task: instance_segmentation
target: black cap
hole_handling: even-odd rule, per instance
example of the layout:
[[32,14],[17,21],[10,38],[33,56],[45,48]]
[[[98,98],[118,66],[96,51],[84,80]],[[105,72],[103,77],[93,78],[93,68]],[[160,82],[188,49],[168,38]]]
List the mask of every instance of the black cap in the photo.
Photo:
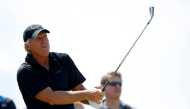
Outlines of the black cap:
[[50,33],[50,31],[46,29],[44,29],[41,25],[37,24],[33,24],[33,25],[28,26],[25,30],[23,34],[23,39],[25,43],[28,39],[32,39],[36,38],[39,33],[43,31],[43,32],[48,33]]

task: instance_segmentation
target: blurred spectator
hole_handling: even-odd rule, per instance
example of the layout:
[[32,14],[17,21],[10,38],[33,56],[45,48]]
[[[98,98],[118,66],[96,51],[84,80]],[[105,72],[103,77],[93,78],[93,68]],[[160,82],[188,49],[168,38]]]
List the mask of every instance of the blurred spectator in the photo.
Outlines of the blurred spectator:
[[75,102],[74,104],[74,108],[77,109],[84,109],[84,104],[83,104],[80,102]]
[[101,82],[101,86],[103,87],[106,83],[107,81],[111,81],[110,82],[105,88],[105,101],[104,99],[100,106],[100,109],[133,109],[130,106],[124,103],[120,100],[120,96],[122,91],[122,75],[118,72],[110,72],[108,73],[102,77]]
[[8,98],[9,97],[0,96],[0,109],[16,109],[15,103],[14,103],[12,99]]

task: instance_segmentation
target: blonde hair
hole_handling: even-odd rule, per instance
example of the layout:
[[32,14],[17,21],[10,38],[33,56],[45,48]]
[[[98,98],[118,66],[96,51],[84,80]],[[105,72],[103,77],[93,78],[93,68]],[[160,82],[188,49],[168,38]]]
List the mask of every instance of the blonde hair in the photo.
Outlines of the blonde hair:
[[110,80],[114,77],[117,77],[121,79],[122,81],[122,77],[121,73],[117,72],[108,72],[108,73],[104,75],[101,79],[101,85],[106,85],[104,84],[108,81],[112,81]]

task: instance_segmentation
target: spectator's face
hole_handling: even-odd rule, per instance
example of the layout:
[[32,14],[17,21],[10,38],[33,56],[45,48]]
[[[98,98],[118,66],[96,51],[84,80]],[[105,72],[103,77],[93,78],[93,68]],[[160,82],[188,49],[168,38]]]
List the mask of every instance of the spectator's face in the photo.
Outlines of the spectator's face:
[[36,55],[43,56],[48,56],[49,52],[49,47],[50,49],[49,42],[49,41],[46,33],[42,32],[40,33],[39,33],[37,37],[34,39],[30,39],[30,49],[31,53]]
[[105,92],[106,97],[109,98],[113,98],[111,99],[117,98],[118,99],[120,97],[121,93],[121,87],[122,83],[120,78],[118,77],[114,77],[110,80],[112,80],[110,84],[106,87]]

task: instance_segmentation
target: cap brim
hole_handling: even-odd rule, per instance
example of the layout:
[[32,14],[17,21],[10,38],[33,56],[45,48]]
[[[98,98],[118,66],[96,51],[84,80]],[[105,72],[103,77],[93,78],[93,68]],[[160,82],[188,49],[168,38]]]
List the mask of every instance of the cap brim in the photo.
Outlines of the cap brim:
[[32,38],[36,38],[40,32],[50,33],[50,31],[46,29],[39,29],[41,30],[37,30],[33,33]]

